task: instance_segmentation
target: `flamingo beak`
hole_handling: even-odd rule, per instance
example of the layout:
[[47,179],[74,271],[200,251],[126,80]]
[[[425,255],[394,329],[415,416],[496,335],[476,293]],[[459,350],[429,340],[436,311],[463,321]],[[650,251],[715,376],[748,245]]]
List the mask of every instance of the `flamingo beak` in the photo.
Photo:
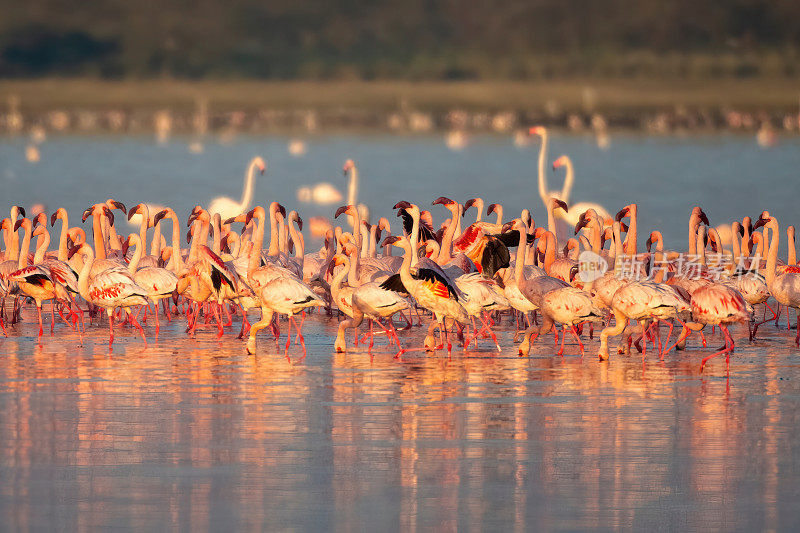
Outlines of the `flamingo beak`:
[[79,252],[82,246],[82,244],[78,244],[69,249],[68,254],[68,259],[71,259],[75,254]]
[[768,220],[762,216],[759,217],[759,218],[753,226],[753,231],[758,229],[763,226],[765,226]]
[[701,209],[700,214],[700,219],[705,225],[709,226],[710,224],[709,220],[706,214]]
[[109,220],[109,224],[113,226],[114,224],[114,217],[113,213],[108,207],[104,206],[103,209],[105,215],[108,219]]
[[741,225],[739,225],[738,228],[738,233],[740,237],[743,237],[745,232],[744,229],[745,228]]
[[515,221],[511,221],[504,224],[501,229],[501,233],[505,233],[509,231],[514,228]]
[[493,203],[489,205],[487,209],[487,216],[490,215],[495,212],[498,207],[498,204],[494,203]]
[[433,201],[431,205],[448,205],[452,203],[454,203],[454,201],[446,197],[442,196]]
[[652,242],[652,237],[648,237],[647,241],[646,242],[646,248],[648,251],[649,252],[651,248],[653,241]]
[[381,247],[384,247],[388,245],[392,245],[399,241],[399,237],[393,236],[389,235],[391,236],[386,237],[382,243],[381,242]]
[[579,220],[574,229],[574,234],[577,235],[577,234],[582,228],[587,226],[588,224],[588,220],[584,213],[580,216]]
[[279,214],[280,213],[285,219],[286,217],[286,210],[284,206],[280,204],[277,204]]
[[85,222],[88,217],[92,215],[92,207],[88,208],[83,212],[82,218],[82,222]]
[[114,208],[121,210],[124,214],[128,215],[127,214],[127,211],[125,205],[121,202],[116,201],[112,199],[110,203],[114,206]]
[[568,207],[567,203],[562,200],[558,199],[554,199],[554,202],[555,206],[553,207],[558,207],[562,208],[565,212],[568,212]]
[[18,231],[22,224],[25,219],[23,218],[17,220],[14,225],[14,232]]
[[471,207],[475,204],[477,199],[473,198],[472,199],[468,199],[464,204],[464,211],[468,210]]
[[629,215],[628,214],[629,207],[627,206],[621,210],[617,213],[615,217],[615,221],[619,222],[620,221],[625,217]]
[[57,211],[53,213],[50,218],[50,223],[51,227],[54,226],[55,223],[57,219],[58,211]]
[[129,222],[133,216],[138,213],[142,205],[143,204],[140,204],[131,209],[127,215],[127,218]]
[[156,214],[153,220],[154,225],[156,224],[166,216],[167,212],[167,210],[166,209],[161,211]]
[[192,234],[192,230],[191,227],[187,233],[186,242],[189,243],[191,242]]
[[620,222],[620,228],[622,232],[626,232],[629,230],[629,226],[623,222]]
[[401,202],[397,202],[394,206],[393,209],[407,209],[411,207],[411,204],[407,201],[399,201]]
[[302,218],[298,216],[297,218],[297,222],[299,230],[302,231],[303,229],[303,223],[304,225]]
[[26,216],[26,212],[24,208],[21,206],[15,206],[22,217],[24,217]]

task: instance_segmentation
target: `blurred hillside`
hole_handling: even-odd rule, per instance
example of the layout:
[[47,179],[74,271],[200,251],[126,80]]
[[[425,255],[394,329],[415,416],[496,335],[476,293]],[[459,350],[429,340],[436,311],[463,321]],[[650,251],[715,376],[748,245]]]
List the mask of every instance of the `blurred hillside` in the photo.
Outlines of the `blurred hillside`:
[[800,2],[794,0],[495,0],[488,2],[413,0],[189,0],[94,0],[82,3],[47,0],[0,0],[0,77],[85,76],[111,78],[192,78],[478,80],[489,79],[528,80],[568,77],[744,78],[749,77],[796,78],[800,73]]

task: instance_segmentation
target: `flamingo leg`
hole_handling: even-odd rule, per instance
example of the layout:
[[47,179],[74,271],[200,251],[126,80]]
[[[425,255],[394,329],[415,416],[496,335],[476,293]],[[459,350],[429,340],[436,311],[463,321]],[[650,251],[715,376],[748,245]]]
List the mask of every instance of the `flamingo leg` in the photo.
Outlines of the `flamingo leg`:
[[113,324],[114,320],[113,315],[113,309],[109,309],[107,314],[108,314],[109,324],[110,334],[109,343],[109,347],[110,349],[112,345],[114,340],[114,333]]
[[559,351],[558,349],[557,354],[558,355],[563,357],[564,348],[565,330],[563,330],[566,326],[562,326],[562,330],[561,340]]
[[55,315],[55,299],[51,300],[51,337],[54,333]]
[[301,328],[297,325],[293,317],[293,315],[289,315],[290,326],[289,329],[289,333],[291,333],[291,324],[293,324],[297,330],[300,343],[303,351],[303,356],[300,358],[303,359],[306,357],[306,347],[304,342],[304,338],[301,332]]
[[729,353],[733,350],[734,346],[733,341],[728,332],[727,327],[721,325],[720,328],[722,329],[725,339],[725,344],[724,348],[708,356],[701,361],[700,372],[702,372],[707,362],[711,359],[717,356],[724,354],[726,355],[726,368],[729,367]]
[[43,334],[42,318],[41,313],[41,305],[37,303],[37,309],[39,328],[38,336],[38,340],[40,341]]
[[126,310],[126,314],[128,315],[130,322],[139,330],[146,348],[147,344],[147,343],[144,331],[137,319],[136,319],[130,311]]
[[[578,344],[581,356],[583,357],[584,353],[584,346],[580,339],[575,326],[574,324],[570,324],[572,333],[575,337]],[[591,323],[590,326],[591,328]]]

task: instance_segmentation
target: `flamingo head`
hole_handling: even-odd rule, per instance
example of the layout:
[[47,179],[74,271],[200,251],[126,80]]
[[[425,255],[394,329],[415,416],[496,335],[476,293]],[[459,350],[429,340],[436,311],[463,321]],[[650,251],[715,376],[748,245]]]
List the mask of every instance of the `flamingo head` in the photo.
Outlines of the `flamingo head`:
[[[755,224],[753,226],[753,231],[754,231],[764,226],[769,222],[770,218],[771,218],[767,212],[762,212]],[[765,213],[767,213],[766,217]]]
[[343,174],[346,175],[349,171],[355,167],[355,162],[351,159],[346,160],[346,161],[343,166]]
[[381,248],[389,245],[396,245],[400,242],[400,238],[396,236],[393,236],[389,235],[391,236],[387,236],[381,244]]
[[505,233],[512,230],[513,229],[520,229],[518,228],[522,226],[522,223],[520,219],[515,219],[515,220],[507,222],[503,225],[501,229],[501,233]]
[[34,230],[32,234],[32,237],[37,237],[41,235],[43,235],[47,233],[46,226],[44,225],[37,225]]
[[143,205],[145,205],[140,203],[134,207],[128,212],[127,217],[128,221],[130,221],[135,214],[142,214],[141,211],[143,207]]
[[351,205],[345,205],[339,207],[335,213],[335,217],[333,218],[338,218],[339,215],[346,213],[355,216],[358,214],[355,206]]
[[578,221],[575,226],[574,230],[574,234],[577,235],[582,228],[587,227],[590,219],[584,211],[580,216]]
[[646,249],[650,252],[651,247],[654,242],[660,243],[663,242],[661,233],[657,231],[652,231],[648,238],[646,242]]
[[701,207],[697,206],[695,206],[692,211],[692,217],[697,217],[702,222],[707,225],[710,225],[707,215],[704,212]]
[[619,222],[620,221],[624,218],[630,216],[630,205],[628,205],[618,212],[615,217],[615,221]]
[[300,231],[304,230],[303,229],[303,225],[304,223],[302,218],[294,211],[293,210],[290,214],[290,219],[291,219],[295,220],[297,224]]
[[563,155],[556,159],[553,163],[553,170],[555,170],[558,168],[567,164],[569,160],[568,156],[564,155]]
[[552,209],[554,210],[558,208],[562,209],[566,212],[568,212],[568,204],[562,200],[554,197],[551,198],[552,205]]
[[154,225],[167,216],[169,209],[165,209],[156,213],[153,219],[153,223]]
[[4,218],[0,224],[0,230],[6,230],[10,231],[12,229],[11,220],[10,218]]
[[12,212],[14,208],[17,210],[18,216],[26,217],[26,210],[21,206],[14,205],[13,207],[12,205]]
[[487,207],[487,216],[497,212],[502,208],[501,204],[493,203]]
[[456,202],[446,197],[442,196],[433,201],[431,205],[439,205],[450,206],[456,204]]
[[192,228],[191,227],[187,232],[186,241],[188,243],[190,243],[192,238],[193,232]]
[[67,212],[64,208],[59,208],[51,215],[50,219],[50,223],[53,227],[55,223],[60,217],[62,217],[66,216]]
[[118,209],[120,210],[127,215],[127,210],[124,204],[115,200],[109,198],[106,202],[106,206],[111,209]]
[[386,231],[390,231],[390,225],[389,221],[385,217],[381,217],[378,224],[379,230]]
[[530,128],[529,127],[528,134],[531,135],[537,135],[542,136],[546,135],[546,129],[544,126],[538,125]]
[[474,205],[475,205],[479,202],[479,198],[472,198],[470,199],[469,199],[463,204],[464,208],[463,207],[464,212],[465,212]]
[[47,217],[45,213],[43,212],[38,213],[33,219],[33,226],[35,227],[40,225],[45,226],[46,226],[47,222]]
[[263,175],[266,169],[266,164],[262,157],[258,156],[259,157],[254,158],[253,163],[255,166],[259,171],[261,175]]

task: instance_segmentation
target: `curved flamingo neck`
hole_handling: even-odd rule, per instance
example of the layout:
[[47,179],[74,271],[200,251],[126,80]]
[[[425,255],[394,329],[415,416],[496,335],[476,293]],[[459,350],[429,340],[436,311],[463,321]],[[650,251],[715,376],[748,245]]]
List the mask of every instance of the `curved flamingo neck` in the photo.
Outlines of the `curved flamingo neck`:
[[142,255],[142,246],[141,242],[139,238],[136,234],[132,234],[129,238],[131,245],[135,247],[134,252],[128,266],[128,270],[130,274],[134,274],[136,271]]
[[460,211],[460,207],[458,204],[454,204],[453,208],[450,209],[452,216],[450,225],[447,228],[444,234],[440,248],[437,262],[440,264],[445,264],[452,259],[452,244],[456,229],[457,224],[456,220],[459,216]]
[[706,232],[705,227],[706,226],[702,225],[698,227],[697,237],[696,238],[697,242],[696,249],[700,264],[706,265],[705,244],[705,238]]
[[[302,261],[304,257],[305,246],[304,243],[304,239],[301,232],[295,227],[294,222],[295,222],[294,218],[290,214],[288,227],[295,249],[295,257]],[[373,240],[374,243],[374,237]]]
[[78,277],[78,291],[85,301],[91,301],[89,297],[89,275],[95,259],[95,255],[91,247],[85,244],[81,246],[80,251],[84,257],[84,261]]
[[247,209],[252,201],[254,193],[254,187],[256,176],[257,158],[254,158],[251,162],[246,173],[244,183],[244,187],[240,205],[240,211],[243,211]]

